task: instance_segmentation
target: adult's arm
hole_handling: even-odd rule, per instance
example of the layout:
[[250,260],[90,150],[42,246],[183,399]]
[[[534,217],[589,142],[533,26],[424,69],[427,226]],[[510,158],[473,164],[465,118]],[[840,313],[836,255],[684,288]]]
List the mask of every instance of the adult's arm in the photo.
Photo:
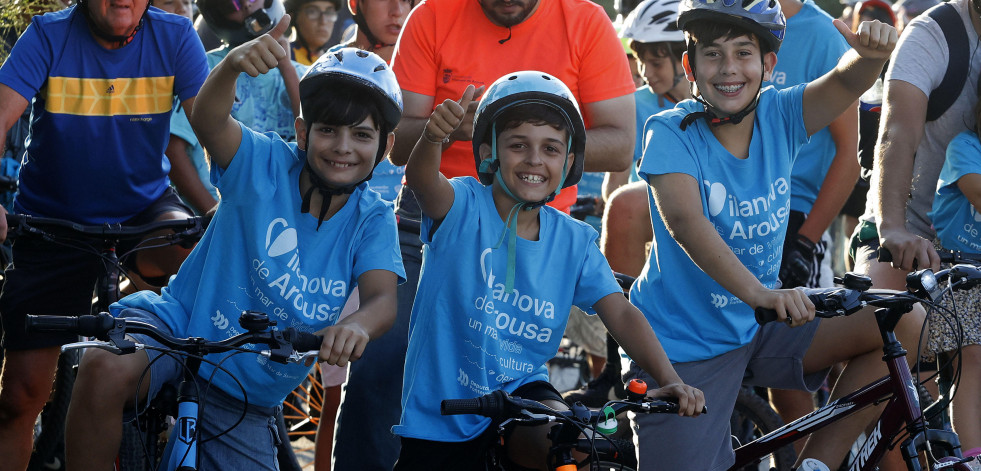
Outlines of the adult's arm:
[[412,150],[419,139],[433,110],[434,97],[413,92],[402,89],[403,105],[403,114],[398,126],[395,131],[396,137],[394,146],[389,158],[393,164],[399,166],[406,165]]
[[586,134],[585,171],[596,172],[616,172],[628,170],[632,161],[636,136],[635,106],[634,93],[618,97],[584,104],[583,111],[591,125]]
[[911,190],[915,153],[923,136],[928,99],[924,92],[912,84],[899,80],[888,80],[885,86],[879,138],[876,148],[874,167],[877,178],[873,178],[878,204],[874,209],[878,228],[881,245],[889,250],[893,257],[893,266],[911,271],[916,260],[919,267],[931,266],[935,269],[939,267],[939,259],[930,242],[910,232],[906,227],[906,208]]
[[860,24],[858,32],[854,34],[841,20],[837,19],[833,23],[852,49],[846,52],[832,71],[808,84],[803,94],[804,122],[808,135],[812,135],[827,126],[857,100],[867,90],[873,85],[897,43],[898,36],[894,27],[877,22],[864,22]]
[[197,212],[204,214],[218,203],[203,184],[187,150],[189,144],[183,139],[175,135],[171,134],[167,149],[165,153],[171,165],[169,177],[180,194]]
[[818,241],[845,204],[859,176],[860,166],[857,157],[858,133],[858,106],[857,101],[830,124],[829,129],[835,145],[836,153],[821,186],[814,204],[799,232],[812,241]]

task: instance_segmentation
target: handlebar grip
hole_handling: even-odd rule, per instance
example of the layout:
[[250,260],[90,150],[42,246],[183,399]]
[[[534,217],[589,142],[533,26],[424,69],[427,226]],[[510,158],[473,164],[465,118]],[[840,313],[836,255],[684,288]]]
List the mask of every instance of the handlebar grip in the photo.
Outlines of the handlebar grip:
[[321,336],[306,332],[298,331],[292,328],[288,328],[284,334],[284,338],[291,344],[294,350],[298,352],[315,351],[319,351],[324,338]]
[[886,248],[880,246],[878,252],[878,256],[877,261],[885,263],[892,262],[893,258],[891,252]]
[[479,399],[481,398],[470,398],[468,399],[447,399],[441,401],[440,410],[441,415],[451,415],[474,414],[480,415],[483,408]]
[[765,324],[769,322],[776,321],[778,317],[777,311],[771,309],[759,307],[754,310],[755,319],[757,323],[761,325]]
[[37,332],[67,332],[90,337],[101,337],[114,327],[114,319],[109,313],[101,313],[97,315],[69,316],[34,315],[28,315],[26,321],[26,327],[28,331]]

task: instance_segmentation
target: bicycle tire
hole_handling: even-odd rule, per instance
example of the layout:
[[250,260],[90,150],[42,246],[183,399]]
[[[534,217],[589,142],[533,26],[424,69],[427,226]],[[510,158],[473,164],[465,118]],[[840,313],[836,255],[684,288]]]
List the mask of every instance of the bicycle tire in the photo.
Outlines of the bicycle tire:
[[65,420],[70,401],[76,373],[74,368],[77,363],[78,351],[70,351],[63,353],[59,356],[53,387],[49,401],[45,404],[40,417],[40,433],[35,437],[34,450],[29,467],[29,471],[40,470],[48,471],[56,469],[63,469],[65,425]]
[[[779,415],[773,410],[768,401],[758,395],[751,388],[743,386],[739,390],[731,418],[731,432],[733,437],[734,447],[750,442],[784,425]],[[767,470],[772,467],[779,471],[792,470],[796,459],[796,453],[791,445],[786,445],[771,455],[763,458],[757,464],[744,467],[742,471],[759,470],[761,465],[765,465]],[[768,458],[771,462],[767,463]]]

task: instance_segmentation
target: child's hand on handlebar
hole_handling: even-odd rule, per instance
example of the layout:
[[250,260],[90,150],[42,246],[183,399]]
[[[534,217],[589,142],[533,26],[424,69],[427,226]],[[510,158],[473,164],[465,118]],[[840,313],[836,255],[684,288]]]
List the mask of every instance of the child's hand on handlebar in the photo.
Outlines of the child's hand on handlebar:
[[323,332],[323,342],[320,349],[319,361],[334,365],[344,367],[349,362],[359,359],[370,339],[369,335],[361,325],[353,322],[342,323],[329,327]]
[[813,320],[815,316],[815,307],[811,301],[801,289],[764,289],[751,305],[755,308],[766,308],[777,312],[777,320],[785,323],[791,327],[799,327]]
[[696,417],[701,414],[705,405],[705,397],[702,391],[694,387],[681,383],[672,383],[662,387],[648,392],[648,395],[655,398],[661,398],[672,397],[677,399],[679,410],[679,416],[683,416]]

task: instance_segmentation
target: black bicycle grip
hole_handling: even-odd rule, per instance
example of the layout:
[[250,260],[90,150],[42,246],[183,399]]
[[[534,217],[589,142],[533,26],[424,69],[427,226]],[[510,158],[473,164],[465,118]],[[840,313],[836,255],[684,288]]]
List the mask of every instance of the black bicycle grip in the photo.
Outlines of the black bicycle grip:
[[891,252],[887,248],[879,246],[877,260],[884,263],[892,262],[893,258]]
[[103,336],[107,332],[113,328],[115,319],[109,313],[101,313],[97,315],[69,316],[35,315],[28,315],[26,321],[27,330],[33,332],[64,332],[93,337]]
[[292,328],[288,328],[284,333],[284,339],[290,343],[295,351],[300,352],[315,351],[319,351],[323,341],[323,337],[321,336],[306,332],[298,331]]
[[441,415],[450,415],[473,414],[480,415],[483,409],[480,398],[471,398],[467,399],[447,399],[441,401],[440,410]]
[[754,309],[755,318],[757,323],[761,325],[765,324],[769,322],[776,321],[778,317],[777,311],[769,308],[758,307]]

